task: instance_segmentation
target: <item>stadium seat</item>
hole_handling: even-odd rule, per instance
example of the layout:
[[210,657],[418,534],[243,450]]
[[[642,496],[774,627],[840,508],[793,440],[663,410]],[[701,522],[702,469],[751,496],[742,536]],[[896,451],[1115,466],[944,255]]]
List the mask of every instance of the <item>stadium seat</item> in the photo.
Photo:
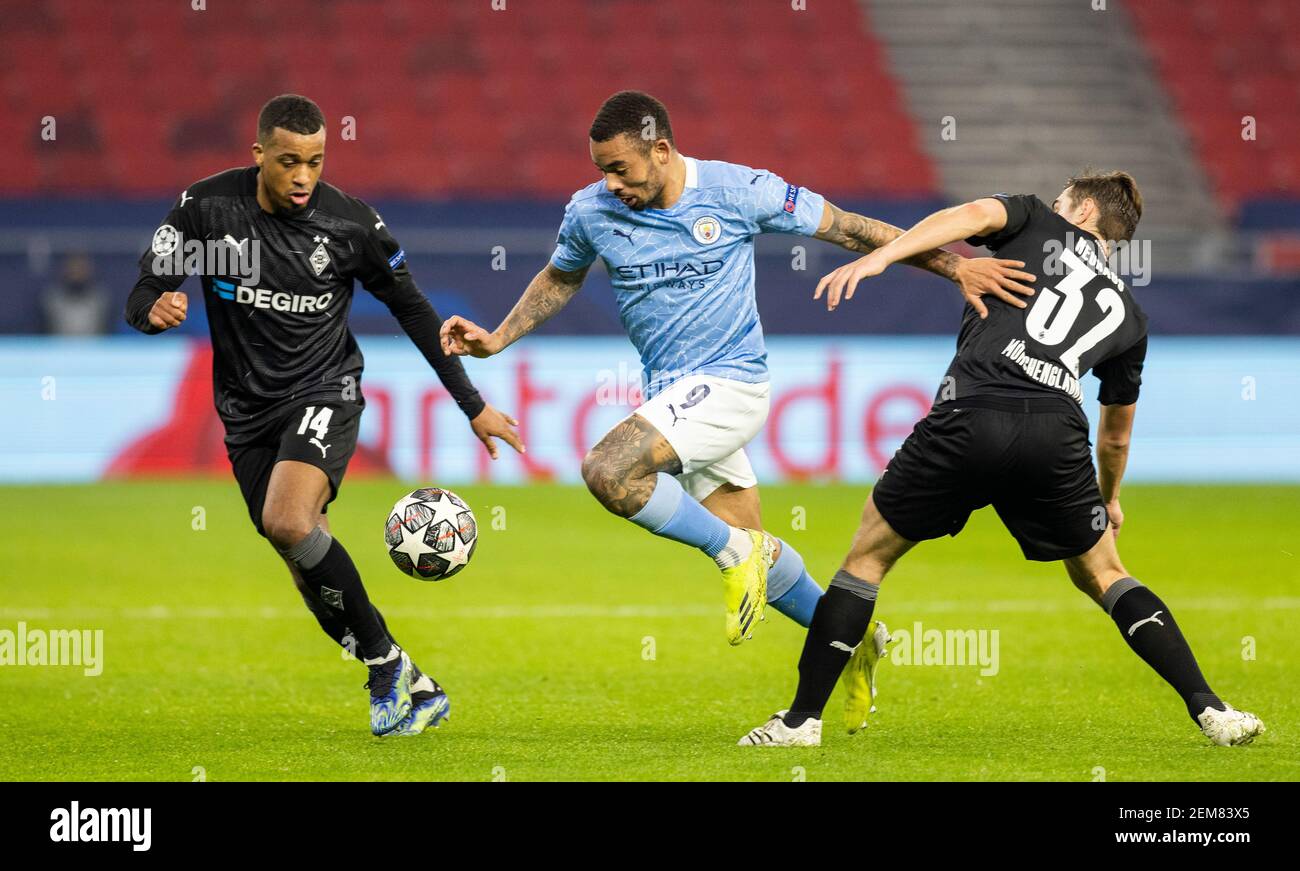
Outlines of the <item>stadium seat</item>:
[[[1222,205],[1232,213],[1244,199],[1269,195],[1300,195],[1300,181],[1294,170],[1295,121],[1300,111],[1300,31],[1295,26],[1295,4],[1280,0],[1245,3],[1224,3],[1213,0],[1146,0],[1127,5],[1157,70],[1178,111]],[[1243,141],[1242,134],[1245,118],[1253,119],[1257,139]]]
[[[662,0],[651,9],[623,0],[555,0],[511,5],[508,16],[485,4],[283,0],[272,7],[252,0],[222,0],[199,15],[183,3],[165,10],[84,0],[54,0],[43,6],[3,0],[6,26],[0,42],[10,61],[0,75],[0,101],[31,130],[41,115],[58,110],[69,121],[67,148],[100,148],[104,159],[78,162],[42,152],[30,135],[11,141],[2,193],[42,190],[133,194],[174,193],[176,186],[244,161],[256,108],[274,92],[306,92],[321,104],[333,133],[344,116],[356,118],[358,150],[334,140],[331,165],[359,194],[563,196],[590,180],[582,137],[599,102],[618,89],[633,87],[659,94],[675,114],[677,133],[688,153],[763,164],[851,195],[933,190],[934,176],[864,13],[853,0],[823,0],[795,17],[779,4],[698,4],[688,0]],[[276,20],[300,21],[301,34],[250,48],[246,34],[274,28]],[[726,59],[712,59],[721,33],[742,47]],[[1276,94],[1278,84],[1261,80],[1247,85],[1252,93]],[[184,58],[159,74],[159,57]],[[628,40],[629,20],[649,22]]]

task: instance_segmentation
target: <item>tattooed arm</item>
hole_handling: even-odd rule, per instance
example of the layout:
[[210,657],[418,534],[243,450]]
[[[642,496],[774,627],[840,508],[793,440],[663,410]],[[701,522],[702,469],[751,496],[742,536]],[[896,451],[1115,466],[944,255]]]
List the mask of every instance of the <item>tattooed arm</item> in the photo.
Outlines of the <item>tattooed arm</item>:
[[[867,254],[889,243],[903,234],[903,230],[888,223],[843,210],[827,201],[823,213],[822,220],[815,238],[830,242],[852,251]],[[965,258],[941,249],[935,249],[911,257],[901,262],[926,270],[955,282],[959,281],[959,265]]]
[[441,339],[444,351],[448,354],[488,357],[498,353],[538,327],[566,305],[581,287],[588,270],[584,268],[577,271],[565,272],[548,263],[532,280],[522,296],[496,330],[490,333],[466,318],[455,315],[444,322],[441,329]]
[[[1022,271],[1025,262],[990,258],[969,259],[939,248],[933,248],[915,254],[899,261],[946,278],[957,284],[963,297],[982,318],[987,317],[987,308],[980,297],[990,295],[1019,308],[1028,305],[1016,295],[1032,296],[1035,276]],[[827,200],[816,238],[831,242],[852,251],[868,254],[887,245],[904,234],[903,230],[890,224],[840,209]],[[827,294],[827,306],[831,311],[838,306],[843,288],[841,284],[831,286],[831,292]],[[820,299],[828,281],[824,278],[815,291],[814,299]]]

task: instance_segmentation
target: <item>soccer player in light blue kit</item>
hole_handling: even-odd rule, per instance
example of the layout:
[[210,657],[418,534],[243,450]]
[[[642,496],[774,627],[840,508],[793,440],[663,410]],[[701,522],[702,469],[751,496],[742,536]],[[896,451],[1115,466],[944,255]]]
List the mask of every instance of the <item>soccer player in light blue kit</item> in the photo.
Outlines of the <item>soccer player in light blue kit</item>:
[[[595,259],[603,259],[616,295],[622,321],[642,360],[644,403],[600,440],[585,458],[581,473],[591,493],[610,511],[658,535],[704,550],[723,572],[727,640],[735,646],[746,638],[767,604],[807,627],[822,593],[792,546],[762,532],[757,482],[743,447],[761,430],[770,406],[766,350],[755,302],[753,237],[766,232],[813,236],[865,254],[901,235],[899,228],[840,210],[810,190],[790,184],[772,173],[724,162],[697,160],[677,153],[666,108],[648,94],[627,90],[607,99],[589,130],[591,157],[605,178],[575,193],[567,207],[553,256],[495,332],[455,315],[444,322],[442,336],[445,352],[485,357],[496,354],[550,318],[578,291]],[[1023,307],[1009,290],[1024,293],[1019,261],[969,260],[944,251],[931,251],[908,262],[956,281],[968,301],[983,314],[981,296],[989,293]],[[868,676],[877,650],[863,650],[858,670]]]

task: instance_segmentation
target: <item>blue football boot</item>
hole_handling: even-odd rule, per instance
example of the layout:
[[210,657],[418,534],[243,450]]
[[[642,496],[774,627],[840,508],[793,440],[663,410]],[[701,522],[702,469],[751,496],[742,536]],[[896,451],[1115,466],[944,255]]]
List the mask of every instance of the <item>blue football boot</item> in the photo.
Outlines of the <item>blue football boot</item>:
[[399,651],[397,656],[388,661],[376,664],[368,664],[370,675],[366,685],[370,692],[370,725],[373,734],[380,737],[398,728],[411,713],[412,704],[411,687],[413,666],[405,651]]
[[428,728],[436,728],[442,720],[449,719],[450,703],[447,695],[441,686],[429,676],[423,673],[413,663],[413,674],[411,686],[412,708],[409,717],[391,734],[402,736],[418,735]]

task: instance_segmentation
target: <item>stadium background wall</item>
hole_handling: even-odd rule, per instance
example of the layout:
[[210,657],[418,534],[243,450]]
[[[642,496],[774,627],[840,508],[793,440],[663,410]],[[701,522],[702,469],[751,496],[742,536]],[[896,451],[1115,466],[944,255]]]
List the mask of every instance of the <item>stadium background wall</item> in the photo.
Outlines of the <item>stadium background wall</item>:
[[[0,340],[0,404],[11,417],[0,433],[0,480],[11,482],[72,482],[117,477],[230,473],[211,399],[211,350],[188,323],[176,336],[87,339],[8,338]],[[365,336],[359,339],[367,362],[363,388],[367,401],[361,440],[349,477],[391,473],[411,481],[519,483],[550,480],[577,482],[582,454],[606,429],[639,404],[640,366],[626,339],[595,337],[536,337],[497,358],[466,364],[485,397],[519,417],[530,451],[491,463],[414,347],[404,338]],[[1300,406],[1300,339],[1281,337],[1158,338],[1152,339],[1127,481],[1300,482]],[[749,449],[759,479],[768,482],[807,480],[872,481],[927,408],[953,350],[950,337],[777,337],[768,341],[773,388],[770,420]],[[1086,408],[1095,421],[1096,380],[1084,378]]]

